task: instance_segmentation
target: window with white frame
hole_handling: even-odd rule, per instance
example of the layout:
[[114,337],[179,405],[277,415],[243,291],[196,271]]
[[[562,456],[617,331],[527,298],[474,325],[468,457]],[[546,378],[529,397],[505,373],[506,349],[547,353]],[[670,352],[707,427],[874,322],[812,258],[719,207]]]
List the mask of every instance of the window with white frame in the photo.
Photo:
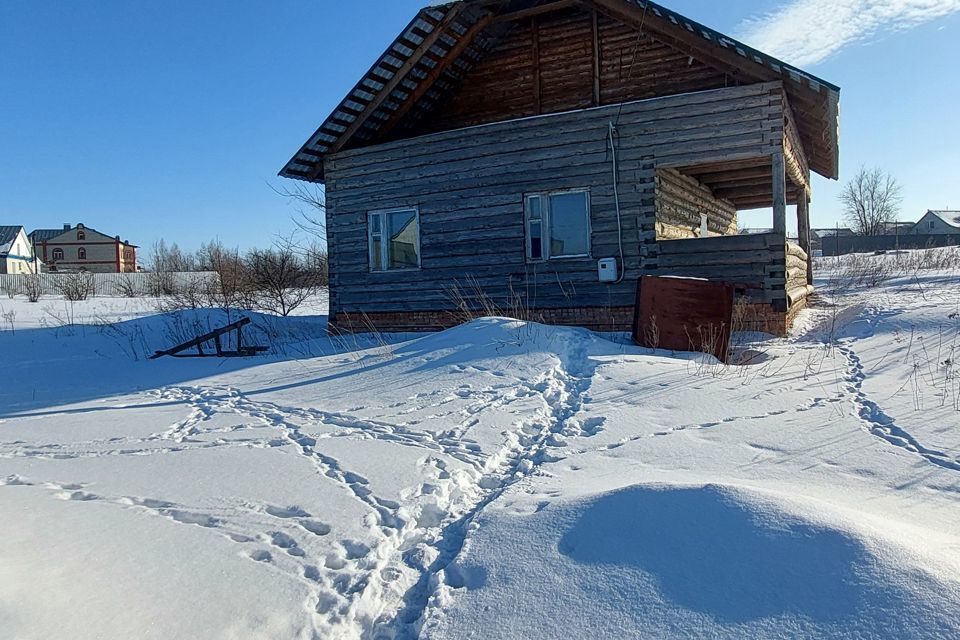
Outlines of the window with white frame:
[[541,261],[553,259],[590,257],[590,195],[589,190],[575,190],[530,194],[526,196],[525,207],[527,246],[527,258],[531,261]]
[[413,270],[420,268],[420,245],[419,212],[415,207],[399,209],[368,212],[368,229],[370,270],[374,272]]

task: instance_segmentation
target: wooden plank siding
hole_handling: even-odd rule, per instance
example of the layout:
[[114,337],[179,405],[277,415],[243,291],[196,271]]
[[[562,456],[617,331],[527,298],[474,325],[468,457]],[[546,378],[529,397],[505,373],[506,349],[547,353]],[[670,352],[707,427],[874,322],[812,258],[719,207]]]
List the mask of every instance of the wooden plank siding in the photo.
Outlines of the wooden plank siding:
[[399,127],[394,137],[405,137],[538,115],[695,91],[738,85],[736,79],[629,26],[606,16],[581,9],[574,9],[542,16],[516,25],[463,79],[460,88],[445,101],[429,119]]
[[[656,241],[655,177],[657,168],[713,163],[769,156],[782,148],[784,114],[779,81],[705,91],[460,129],[341,152],[326,158],[327,215],[331,279],[331,313],[388,312],[450,309],[449,287],[471,279],[492,299],[502,302],[520,293],[532,308],[628,306],[634,304],[635,284]],[[587,187],[591,191],[592,257],[528,265],[525,256],[524,193]],[[420,208],[421,267],[419,271],[370,273],[368,261],[367,212],[408,206]],[[610,122],[616,123],[626,280],[618,286],[598,283],[596,259],[618,255],[617,231],[608,133]]]

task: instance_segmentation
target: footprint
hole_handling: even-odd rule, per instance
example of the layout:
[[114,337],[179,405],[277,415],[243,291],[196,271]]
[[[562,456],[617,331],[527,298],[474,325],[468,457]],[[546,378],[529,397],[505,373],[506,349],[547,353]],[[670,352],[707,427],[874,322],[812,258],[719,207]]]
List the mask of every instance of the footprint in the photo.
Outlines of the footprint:
[[398,581],[402,576],[402,572],[398,568],[394,567],[386,567],[380,571],[380,576],[384,581],[389,583]]
[[320,572],[318,568],[312,565],[307,565],[303,567],[303,574],[305,578],[313,582],[317,582],[318,584],[322,580]]
[[330,525],[314,520],[301,520],[299,523],[302,528],[311,533],[317,536],[327,536],[331,531]]
[[48,483],[44,485],[49,489],[60,491],[79,491],[85,488],[85,485],[77,483],[62,484],[56,483]]
[[340,602],[340,597],[336,594],[326,591],[324,591],[318,594],[315,609],[318,614],[327,615],[333,612]]
[[345,559],[337,555],[328,555],[324,561],[324,566],[329,569],[334,570],[341,570],[345,568],[346,564]]
[[249,556],[252,560],[259,562],[268,563],[272,562],[272,556],[269,551],[263,550],[257,550],[250,553]]
[[268,514],[274,517],[282,519],[301,518],[308,518],[312,515],[298,506],[279,507],[277,506],[267,505],[264,510]]
[[214,517],[201,514],[196,514],[173,509],[164,509],[160,512],[179,523],[200,526],[206,528],[216,528],[222,523]]
[[133,497],[126,498],[122,498],[121,502],[125,504],[129,504],[133,506],[140,506],[148,509],[159,510],[170,509],[176,506],[172,503],[156,499]]
[[0,478],[0,486],[35,486],[30,482],[21,476],[15,475],[11,475],[4,478]]
[[370,552],[370,547],[360,542],[346,540],[340,542],[346,552],[347,559],[352,560],[356,560],[366,557]]
[[271,544],[287,552],[290,556],[301,557],[305,556],[305,552],[300,548],[296,540],[284,533],[280,532],[273,532],[269,534]]
[[99,499],[99,496],[94,494],[81,491],[65,491],[56,494],[56,497],[62,500],[69,501],[94,501]]

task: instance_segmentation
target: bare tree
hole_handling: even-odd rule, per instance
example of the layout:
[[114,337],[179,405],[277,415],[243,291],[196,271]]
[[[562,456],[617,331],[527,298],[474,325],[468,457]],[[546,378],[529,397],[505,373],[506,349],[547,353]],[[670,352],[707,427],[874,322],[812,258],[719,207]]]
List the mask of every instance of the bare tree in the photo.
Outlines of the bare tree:
[[326,274],[324,269],[325,263],[320,263],[316,255],[302,255],[290,240],[282,240],[277,243],[275,247],[267,250],[255,250],[248,253],[244,260],[250,279],[257,308],[286,317],[314,295],[325,284]]
[[274,192],[288,200],[294,207],[297,214],[293,220],[301,230],[314,237],[324,244],[326,243],[326,214],[325,193],[322,187],[315,184],[307,184],[298,181],[293,187],[278,187],[269,185]]
[[198,254],[198,259],[204,270],[216,272],[216,276],[213,283],[209,288],[210,305],[227,310],[234,308],[251,309],[254,305],[252,297],[253,291],[248,271],[237,249],[228,249],[218,239],[200,247]]
[[153,244],[150,260],[146,263],[148,270],[151,274],[149,285],[150,293],[156,297],[174,295],[177,291],[177,279],[176,274],[197,271],[197,257],[181,250],[176,243],[168,246],[162,238]]
[[869,169],[864,168],[844,186],[840,199],[844,207],[844,217],[856,233],[865,236],[881,235],[886,230],[887,224],[896,220],[902,200],[902,188],[890,174],[879,168]]

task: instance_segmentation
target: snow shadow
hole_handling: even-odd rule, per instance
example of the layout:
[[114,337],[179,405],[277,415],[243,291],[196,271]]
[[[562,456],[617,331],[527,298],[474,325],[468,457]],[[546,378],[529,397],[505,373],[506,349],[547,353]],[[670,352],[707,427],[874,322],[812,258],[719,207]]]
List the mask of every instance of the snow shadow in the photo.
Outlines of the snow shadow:
[[[384,343],[411,339],[411,335],[354,335],[333,338],[327,334],[327,315],[283,318],[238,310],[196,309],[151,315],[120,322],[94,321],[21,329],[0,332],[0,351],[16,368],[17,376],[0,387],[0,419],[16,416],[42,415],[41,411],[58,407],[174,385],[271,363],[331,356],[372,348]],[[244,344],[270,346],[269,352],[258,357],[149,360],[149,356],[236,321],[242,317],[254,321],[244,331]],[[224,349],[234,348],[231,336],[225,338]],[[89,408],[77,412],[89,413]]]
[[857,568],[870,559],[863,545],[843,532],[815,526],[738,499],[736,495],[722,488],[709,486],[700,488],[668,488],[634,487],[602,497],[585,509],[559,542],[560,553],[581,564],[630,567],[648,574],[664,598],[680,606],[709,616],[721,624],[738,624],[787,614],[803,616],[820,623],[833,622],[855,612],[866,594]]

